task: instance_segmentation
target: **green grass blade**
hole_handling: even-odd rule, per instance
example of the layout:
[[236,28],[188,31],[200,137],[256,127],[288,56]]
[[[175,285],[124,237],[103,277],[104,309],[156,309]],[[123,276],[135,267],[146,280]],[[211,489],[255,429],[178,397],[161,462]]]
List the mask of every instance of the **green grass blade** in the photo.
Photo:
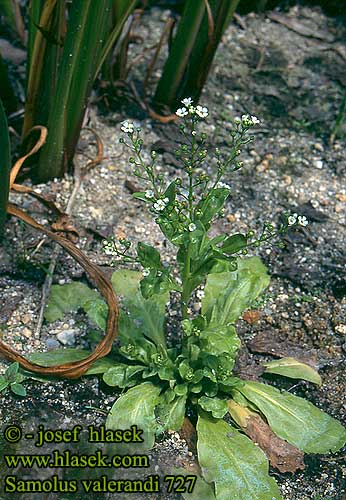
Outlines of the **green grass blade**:
[[24,123],[22,132],[23,138],[35,124],[46,125],[55,94],[58,68],[62,50],[63,35],[65,30],[65,0],[47,0],[42,7],[42,11],[39,13],[40,3],[35,0],[31,5],[29,30],[29,37],[28,60],[29,69],[28,74],[27,91]]
[[11,164],[10,141],[9,137],[7,120],[3,106],[0,99],[0,149],[1,153],[0,176],[0,238],[3,230],[3,226],[6,216],[6,210],[8,198],[9,188],[9,183]]
[[[59,68],[59,72],[55,95],[50,112],[48,122],[49,133],[47,142],[42,150],[36,176],[36,180],[43,181],[63,174],[73,157],[89,95],[96,76],[114,41],[121,32],[122,23],[118,24],[109,35],[109,17],[112,11],[113,0],[74,0],[70,10],[65,43]],[[127,12],[134,7],[135,2],[131,1],[122,18],[123,23],[126,19]]]
[[196,39],[200,30],[201,23],[205,12],[205,0],[187,0],[172,46],[171,51],[166,61],[163,72],[158,84],[154,99],[158,103],[166,104],[170,106],[176,101],[176,97],[182,84],[191,53],[193,49]]
[[168,57],[162,76],[158,84],[155,96],[155,101],[173,107],[184,97],[191,97],[198,100],[208,75],[217,48],[223,34],[231,19],[240,0],[209,0],[210,11],[212,16],[213,32],[209,33],[210,29],[207,11],[205,7],[206,1],[191,1],[187,3],[181,19],[171,52]]

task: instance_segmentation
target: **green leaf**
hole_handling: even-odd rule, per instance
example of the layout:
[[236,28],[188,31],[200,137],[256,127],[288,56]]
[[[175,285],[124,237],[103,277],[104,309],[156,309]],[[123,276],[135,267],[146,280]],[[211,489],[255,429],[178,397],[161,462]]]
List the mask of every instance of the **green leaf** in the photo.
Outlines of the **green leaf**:
[[293,358],[289,357],[286,357],[263,364],[265,368],[265,373],[272,373],[281,375],[286,377],[298,379],[302,379],[316,384],[321,385],[322,381],[320,376],[318,372],[312,367]]
[[213,325],[204,330],[200,332],[200,338],[203,339],[202,348],[203,352],[217,356],[226,353],[230,356],[234,358],[240,347],[241,343],[239,338],[234,327],[230,325],[228,326],[223,326]]
[[230,192],[230,190],[226,188],[216,188],[210,192],[207,198],[200,201],[197,205],[195,212],[201,212],[201,215],[197,217],[202,223],[207,230],[210,226],[210,223],[214,217],[214,216],[218,214],[223,207],[226,200]]
[[153,247],[144,243],[139,242],[137,246],[137,253],[138,259],[141,264],[144,268],[149,268],[160,269],[163,267],[161,261],[160,253]]
[[114,272],[111,279],[113,287],[117,295],[121,295],[126,298],[131,297],[139,290],[139,283],[143,276],[141,272],[121,269]]
[[18,372],[19,368],[19,364],[18,362],[14,362],[6,369],[5,374],[5,378],[10,381],[13,381],[15,377]]
[[266,417],[271,428],[278,436],[307,453],[326,453],[330,451],[334,452],[340,449],[346,442],[346,429],[336,420],[320,410],[308,401],[287,392],[281,392],[276,388],[256,382],[245,382],[244,386],[237,388],[248,400],[255,404],[258,408]]
[[154,410],[160,400],[159,396],[161,389],[149,382],[146,382],[130,389],[115,402],[106,420],[106,427],[113,430],[122,429],[127,429],[132,425],[136,425],[139,429],[143,430],[143,435],[144,443],[137,443],[137,449],[149,449],[153,447],[155,439],[155,435],[157,427]]
[[242,234],[238,233],[229,237],[225,240],[220,248],[222,252],[230,255],[238,252],[243,249],[247,246],[247,238]]
[[136,199],[147,202],[151,202],[153,201],[145,196],[145,192],[135,192],[131,194],[134,199]]
[[97,299],[89,300],[83,304],[83,308],[90,320],[99,328],[103,331],[107,330],[106,329],[108,312],[108,306],[104,300],[99,298]]
[[7,388],[9,386],[10,382],[2,375],[0,375],[0,392],[1,392]]
[[224,273],[209,273],[205,288],[205,296],[202,301],[202,314],[208,318],[211,324],[224,325],[235,322],[240,316],[243,311],[249,308],[252,303],[258,296],[269,284],[270,279],[267,273],[267,270],[258,257],[252,257],[245,259],[239,259],[237,270]]
[[[197,478],[191,493],[186,492],[181,494],[184,500],[216,500],[214,492],[214,487],[205,482],[198,474]],[[187,469],[181,468],[174,468],[174,474],[182,476],[191,476],[191,471],[187,471]],[[188,490],[188,485],[186,489]]]
[[6,115],[2,103],[0,99],[0,148],[1,152],[0,169],[0,183],[1,187],[0,192],[0,238],[2,232],[3,226],[6,216],[6,210],[8,199],[11,162],[10,142]]
[[159,432],[162,432],[166,430],[173,430],[177,431],[181,429],[184,419],[185,415],[186,403],[186,395],[174,397],[176,398],[172,401],[168,402],[167,401],[164,394],[161,398],[161,403],[157,406],[156,413],[159,420],[160,426]]
[[198,403],[201,407],[202,409],[211,413],[214,418],[220,419],[227,413],[228,409],[227,401],[216,398],[212,398],[204,396],[203,395],[200,399],[199,397]]
[[151,269],[149,275],[144,278],[140,283],[140,288],[142,296],[146,299],[150,298],[154,295],[160,295],[172,290],[179,290],[180,288],[177,284],[172,278],[168,269],[160,271],[155,269]]
[[[69,362],[78,361],[84,359],[91,354],[91,351],[71,348],[64,349],[60,349],[44,352],[30,353],[27,357],[30,361],[46,367],[52,366]],[[103,373],[113,366],[114,366],[114,360],[104,357],[93,363],[86,373],[86,375],[93,375]]]
[[255,446],[252,441],[240,433],[234,428],[222,420],[218,421],[199,415],[197,427],[198,440],[197,445],[199,463],[202,469],[203,476],[207,482],[215,483],[216,500],[263,500],[282,500],[279,489],[273,478],[268,475],[268,460],[260,448]]
[[146,337],[150,339],[158,345],[160,344],[165,346],[165,338],[163,328],[165,317],[165,306],[169,299],[169,292],[155,295],[145,300],[139,290],[142,273],[134,271],[119,270],[113,273],[112,278],[112,283],[116,293],[124,297],[123,303],[128,313],[121,311],[119,325],[119,339],[122,345],[132,344],[136,344]]
[[83,307],[86,302],[98,300],[100,296],[97,292],[91,289],[85,284],[78,282],[73,282],[63,285],[52,285],[50,296],[45,312],[45,319],[49,322],[55,321],[63,318],[64,314],[68,312],[75,311]]
[[11,391],[17,395],[25,397],[27,394],[26,390],[22,384],[15,382],[10,385]]
[[124,377],[125,371],[128,365],[122,364],[118,364],[108,369],[103,375],[103,381],[108,385],[114,387],[118,387],[122,388],[123,386]]
[[139,365],[133,366],[125,365],[127,364],[118,363],[117,365],[113,366],[104,373],[103,378],[104,382],[110,386],[122,388],[131,387],[136,384],[136,379],[132,378],[135,374],[139,373],[145,369],[145,367]]

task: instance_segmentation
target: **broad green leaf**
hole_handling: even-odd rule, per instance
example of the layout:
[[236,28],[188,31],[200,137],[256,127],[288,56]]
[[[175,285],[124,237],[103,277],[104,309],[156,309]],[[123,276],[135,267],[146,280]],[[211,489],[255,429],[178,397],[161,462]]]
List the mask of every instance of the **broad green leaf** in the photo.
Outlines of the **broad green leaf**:
[[22,384],[15,382],[10,385],[11,389],[11,391],[17,395],[25,397],[27,394],[26,390]]
[[146,268],[150,268],[161,269],[162,267],[161,259],[160,254],[157,249],[153,247],[142,242],[139,242],[137,246],[137,253],[138,259],[142,266]]
[[155,408],[159,402],[159,396],[161,389],[148,381],[128,390],[125,394],[119,397],[114,404],[106,420],[106,427],[113,430],[130,428],[130,426],[135,425],[143,431],[142,437],[145,443],[137,443],[136,448],[141,450],[145,448],[150,449],[154,444],[157,425],[155,417]]
[[286,357],[263,364],[265,368],[265,373],[272,373],[281,375],[286,377],[306,380],[316,384],[321,385],[322,381],[320,376],[318,372],[312,367],[293,358],[289,357]]
[[165,316],[165,306],[169,299],[169,292],[154,295],[148,299],[144,299],[139,289],[142,277],[142,273],[134,271],[119,270],[113,273],[112,278],[112,283],[116,293],[125,297],[123,303],[128,313],[121,311],[119,325],[119,339],[122,345],[130,344],[147,337],[158,345],[165,345],[165,338],[163,328]]
[[83,304],[83,308],[90,320],[99,328],[103,331],[107,330],[106,329],[108,312],[108,306],[105,301],[100,298],[96,299],[90,300]]
[[113,366],[106,371],[103,375],[104,382],[110,386],[122,388],[128,387],[132,387],[136,382],[135,378],[131,379],[135,374],[141,372],[146,368],[143,366],[131,366],[121,363],[119,363],[114,366],[113,362]]
[[267,270],[258,257],[252,257],[245,259],[238,259],[238,263],[237,270],[224,273],[209,273],[205,288],[205,296],[202,301],[202,314],[206,316],[211,324],[225,325],[236,322],[243,311],[250,307],[252,303],[258,296],[269,284],[270,279],[267,273]]
[[210,325],[206,330],[202,330],[200,334],[200,338],[204,341],[201,345],[202,351],[214,355],[220,355],[225,353],[232,357],[234,357],[240,347],[241,343],[239,338],[234,327],[230,325],[226,326]]
[[166,401],[165,394],[161,398],[160,397],[161,401],[156,410],[156,414],[158,418],[159,424],[159,431],[162,432],[166,430],[173,430],[177,431],[181,429],[184,419],[185,415],[186,403],[186,395],[182,396],[177,396],[173,401],[169,402]]
[[111,279],[113,287],[117,295],[121,295],[125,297],[125,298],[133,296],[139,289],[139,283],[143,276],[141,272],[121,269],[114,272]]
[[10,143],[8,127],[6,115],[2,103],[0,99],[0,148],[1,152],[0,163],[0,183],[1,187],[0,192],[0,238],[2,232],[3,226],[6,216],[6,208],[8,200],[11,163]]
[[334,452],[340,449],[346,442],[346,429],[336,420],[317,408],[309,402],[299,397],[293,395],[287,392],[281,392],[276,388],[256,382],[245,382],[244,386],[237,388],[248,400],[255,404],[258,408],[265,416],[272,430],[281,438],[307,453],[326,453],[330,451]]
[[200,399],[199,397],[198,403],[201,407],[202,409],[211,413],[214,418],[220,419],[226,414],[228,410],[228,406],[227,401],[216,398],[212,398],[204,396],[203,395]]
[[5,378],[10,381],[13,381],[15,377],[18,372],[19,368],[19,364],[18,362],[14,362],[6,369],[5,374]]
[[246,247],[247,243],[247,239],[243,234],[237,233],[227,238],[223,243],[220,248],[222,252],[230,255],[238,252]]
[[[91,351],[71,348],[64,349],[60,349],[43,352],[32,353],[27,356],[30,361],[46,367],[52,366],[69,362],[78,361],[84,359],[91,354]],[[114,366],[115,361],[105,357],[100,359],[99,359],[90,367],[86,373],[86,375],[93,375],[103,373]]]
[[45,319],[50,322],[62,319],[65,313],[78,310],[78,309],[83,307],[86,302],[98,300],[100,296],[99,293],[91,289],[85,284],[78,282],[73,282],[63,285],[53,285],[51,291],[48,303],[45,312]]
[[10,383],[3,375],[0,375],[0,392],[1,392],[5,389],[7,388]]
[[[181,494],[184,500],[216,500],[214,492],[214,487],[203,480],[199,475],[195,474],[197,478],[191,493],[187,491]],[[182,468],[174,468],[174,474],[182,476],[187,477],[191,476],[191,472],[186,469]],[[186,482],[186,488],[188,491],[189,484],[190,483]]]
[[268,476],[268,461],[263,451],[250,440],[224,421],[211,419],[205,416],[199,416],[197,427],[198,440],[197,445],[199,463],[202,469],[203,476],[208,483],[215,482],[215,492],[216,500],[282,500],[279,489],[274,479]]

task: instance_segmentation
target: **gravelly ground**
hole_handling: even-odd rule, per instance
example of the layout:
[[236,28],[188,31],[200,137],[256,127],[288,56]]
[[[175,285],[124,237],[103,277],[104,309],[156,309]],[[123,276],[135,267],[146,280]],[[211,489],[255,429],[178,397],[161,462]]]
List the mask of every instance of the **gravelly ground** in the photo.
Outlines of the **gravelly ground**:
[[[258,307],[260,318],[254,326],[241,319],[238,326],[243,342],[241,373],[251,372],[259,363],[272,358],[252,352],[247,347],[257,333],[306,350],[316,349],[323,385],[320,389],[305,383],[284,385],[285,381],[276,379],[274,383],[308,399],[346,424],[345,373],[346,336],[345,268],[346,184],[345,135],[330,145],[328,141],[342,98],[342,86],[346,84],[345,59],[345,28],[339,19],[328,18],[317,8],[292,8],[288,16],[325,35],[324,40],[303,36],[267,18],[252,14],[243,18],[245,29],[234,23],[228,30],[216,58],[213,73],[200,101],[209,107],[210,115],[206,127],[210,145],[226,149],[229,119],[247,111],[260,117],[263,123],[255,132],[256,141],[241,155],[245,167],[226,180],[233,188],[224,219],[218,221],[216,230],[234,232],[260,228],[265,219],[277,221],[282,210],[291,209],[306,215],[311,222],[307,230],[288,237],[285,250],[263,248],[259,250],[272,275],[271,285]],[[124,101],[122,113],[109,111],[106,115],[91,109],[90,122],[101,136],[105,146],[106,160],[84,180],[74,208],[75,221],[82,234],[80,245],[95,262],[108,266],[108,258],[100,253],[100,240],[90,233],[90,227],[104,234],[148,242],[163,250],[168,261],[172,259],[171,249],[165,246],[158,230],[139,202],[133,200],[124,184],[127,179],[135,182],[119,142],[119,123],[126,115],[138,121],[149,146],[159,140],[166,141],[162,162],[162,171],[168,178],[176,173],[170,156],[177,133],[175,126],[154,124],[133,101]],[[37,263],[49,263],[49,245],[42,247],[33,257],[31,244],[39,241],[38,235],[11,220],[7,225],[7,238],[1,251],[0,272],[2,333],[4,340],[25,353],[61,346],[61,339],[83,347],[87,345],[86,332],[90,329],[82,315],[67,316],[65,321],[43,326],[39,338],[35,332],[44,273]],[[72,383],[61,381],[50,384],[28,383],[28,398],[22,400],[7,393],[0,398],[0,414],[4,424],[18,422],[29,427],[47,422],[50,426],[101,423],[115,396],[94,379]],[[273,473],[280,485],[285,500],[321,498],[339,500],[345,497],[345,450],[334,456],[306,457],[306,471],[294,475]],[[156,445],[151,455],[151,473],[168,473],[174,465],[194,463],[185,443],[174,433]],[[145,16],[141,32],[147,46],[152,44],[168,11],[154,10],[150,18]],[[83,273],[65,254],[58,263],[54,281],[60,283],[70,279],[85,279]],[[72,178],[36,187],[52,194],[63,207],[72,186]],[[23,205],[38,217],[44,219],[45,213],[36,202],[25,200]],[[144,73],[144,61],[135,68],[134,76]],[[87,142],[82,140],[81,147],[85,150]],[[134,52],[142,50],[135,45]]]

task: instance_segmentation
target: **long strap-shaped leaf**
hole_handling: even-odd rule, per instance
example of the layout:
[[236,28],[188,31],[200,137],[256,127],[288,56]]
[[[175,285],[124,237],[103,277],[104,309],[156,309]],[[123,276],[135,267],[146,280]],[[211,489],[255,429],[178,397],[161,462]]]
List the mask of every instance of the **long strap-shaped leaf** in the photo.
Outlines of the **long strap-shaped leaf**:
[[[63,247],[85,270],[96,285],[108,304],[109,309],[108,313],[106,335],[98,345],[93,353],[82,360],[48,367],[44,367],[38,364],[29,361],[19,353],[4,342],[0,341],[0,353],[10,360],[19,362],[25,368],[34,372],[46,375],[62,376],[69,378],[75,378],[80,376],[85,373],[92,364],[98,359],[107,355],[110,351],[118,332],[118,328],[119,308],[117,298],[110,281],[96,265],[92,264],[82,251],[77,248],[73,243],[64,237],[51,231],[35,221],[32,217],[10,202],[7,206],[7,213],[16,216],[34,228],[42,232]],[[47,131],[44,127],[34,127],[40,130],[40,137],[37,143],[27,155],[17,161],[12,170],[9,183],[11,187],[18,187],[15,183],[16,177],[25,159],[35,153],[42,145],[46,139]]]

